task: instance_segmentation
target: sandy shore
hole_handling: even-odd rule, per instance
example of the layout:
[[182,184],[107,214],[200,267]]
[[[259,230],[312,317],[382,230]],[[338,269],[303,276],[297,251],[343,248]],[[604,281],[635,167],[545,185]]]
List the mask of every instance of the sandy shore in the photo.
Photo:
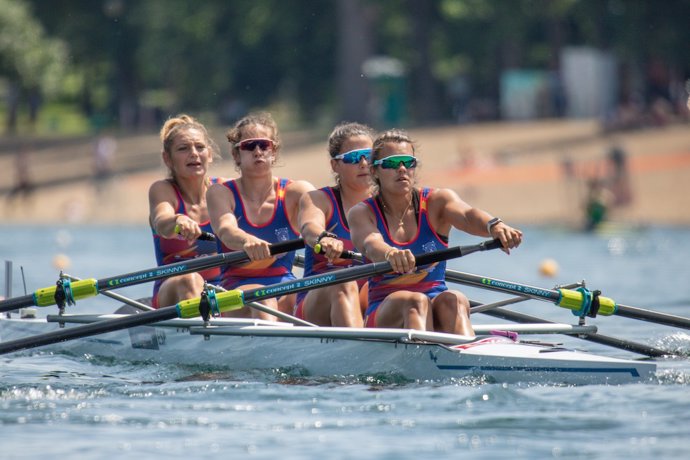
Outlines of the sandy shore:
[[[503,123],[410,130],[412,136],[419,141],[420,184],[453,188],[466,201],[516,225],[539,224],[579,225],[582,219],[582,203],[585,190],[582,176],[600,168],[611,145],[615,142],[627,151],[633,200],[628,206],[613,210],[611,219],[628,222],[670,225],[690,225],[690,126],[682,125],[605,136],[600,133],[598,124],[592,121],[547,121],[524,123]],[[150,183],[166,173],[159,160],[157,135],[153,134],[119,139],[116,157],[116,174],[99,192],[90,179],[92,145],[86,142],[33,150],[30,155],[31,176],[38,183],[62,178],[66,183],[37,188],[29,198],[5,199],[0,206],[4,223],[57,224],[134,224],[147,222],[147,191]],[[318,187],[332,183],[323,142],[291,144],[292,136],[285,135],[281,166],[276,169],[276,175],[309,181]],[[0,155],[0,184],[7,190],[15,181],[12,154]],[[234,178],[236,174],[228,158],[214,165],[213,174]],[[577,176],[565,177],[563,165],[566,158],[573,163]]]

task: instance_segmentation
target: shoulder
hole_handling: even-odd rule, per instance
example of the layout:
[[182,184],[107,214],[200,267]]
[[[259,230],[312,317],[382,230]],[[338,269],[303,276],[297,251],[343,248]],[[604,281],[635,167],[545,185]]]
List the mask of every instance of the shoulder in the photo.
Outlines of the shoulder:
[[362,219],[360,218],[374,217],[372,209],[366,200],[352,206],[348,213],[348,221],[351,217],[356,218]]
[[153,182],[149,188],[149,197],[152,199],[156,199],[159,201],[172,197],[176,198],[175,190],[170,180],[164,179]]
[[226,194],[231,194],[230,190],[225,181],[220,181],[210,185],[207,190],[207,196],[214,196]]
[[458,195],[454,190],[447,188],[430,188],[427,196],[427,200],[430,205],[443,205],[455,202],[460,202],[462,201]]
[[288,194],[296,194],[300,196],[303,194],[314,191],[316,191],[313,185],[307,181],[301,180],[294,180],[296,181],[291,181],[286,185],[285,189]]

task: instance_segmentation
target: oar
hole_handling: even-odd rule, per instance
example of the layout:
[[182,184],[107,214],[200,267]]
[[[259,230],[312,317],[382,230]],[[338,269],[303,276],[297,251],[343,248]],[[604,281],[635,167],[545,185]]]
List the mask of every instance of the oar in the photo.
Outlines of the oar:
[[575,290],[562,288],[554,290],[542,288],[460,272],[446,272],[446,280],[486,289],[514,294],[539,300],[549,301],[561,307],[572,310],[576,316],[617,315],[690,330],[690,319],[674,315],[666,314],[618,304],[612,299],[602,296],[583,288],[579,288]]
[[[208,256],[200,257],[179,262],[98,280],[91,278],[65,284],[65,279],[60,279],[57,285],[39,289],[32,294],[0,301],[0,312],[10,311],[29,306],[36,306],[43,307],[57,304],[56,294],[61,295],[68,291],[70,296],[68,299],[72,301],[95,296],[102,291],[136,285],[164,278],[200,271],[218,266],[241,263],[248,260],[246,253],[242,250]],[[297,239],[270,245],[271,255],[300,249],[305,245],[302,239]]]
[[[596,333],[588,333],[586,334],[573,334],[572,336],[580,339],[621,349],[652,357],[670,356],[673,353],[643,344],[627,340],[620,339]],[[501,308],[493,308],[490,310],[485,310],[481,312],[486,315],[519,323],[542,323],[549,324],[553,322],[522,313],[512,311]],[[477,302],[471,301],[472,308],[483,305]]]
[[[235,290],[214,294],[211,310],[217,314],[242,308],[245,304],[279,296],[351,281],[365,277],[383,274],[391,271],[390,262],[384,261],[344,269],[244,291]],[[165,307],[157,310],[129,316],[61,330],[35,336],[0,343],[0,355],[21,350],[128,328],[176,318],[189,318],[199,316],[199,309],[202,298],[201,297],[182,301],[174,306]],[[468,255],[475,252],[501,248],[500,240],[489,240],[475,245],[459,246],[416,256],[416,263],[420,266]]]

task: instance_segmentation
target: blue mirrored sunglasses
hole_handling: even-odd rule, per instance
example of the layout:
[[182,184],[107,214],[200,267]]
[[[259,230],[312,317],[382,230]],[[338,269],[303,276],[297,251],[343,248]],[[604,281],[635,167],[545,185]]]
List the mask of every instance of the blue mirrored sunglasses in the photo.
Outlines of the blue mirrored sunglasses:
[[417,158],[413,156],[409,155],[393,155],[388,157],[374,161],[373,164],[375,166],[380,166],[384,169],[398,169],[402,164],[407,169],[411,169],[417,167]]
[[371,158],[371,153],[372,151],[369,147],[364,149],[358,149],[350,151],[334,156],[333,159],[340,160],[346,164],[356,164],[360,163],[362,159],[366,159],[368,163]]

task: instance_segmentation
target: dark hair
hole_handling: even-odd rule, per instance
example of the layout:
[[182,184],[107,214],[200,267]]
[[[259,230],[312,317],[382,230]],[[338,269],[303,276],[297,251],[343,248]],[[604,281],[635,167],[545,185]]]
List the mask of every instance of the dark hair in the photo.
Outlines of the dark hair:
[[354,122],[342,122],[335,127],[329,136],[328,141],[328,152],[331,157],[332,158],[341,153],[342,146],[346,140],[352,137],[362,135],[373,139],[375,134],[374,130],[368,126]]
[[256,112],[248,115],[237,121],[233,127],[226,133],[226,137],[230,144],[232,153],[239,153],[239,149],[236,145],[240,140],[242,136],[242,129],[248,126],[256,125],[266,127],[271,130],[271,138],[274,142],[274,152],[276,160],[281,146],[281,142],[277,125],[270,113],[266,112]]
[[[379,134],[373,141],[372,156],[372,172],[371,176],[374,184],[374,196],[378,195],[380,191],[380,182],[377,176],[373,172],[373,162],[380,158],[383,148],[386,143],[407,143],[411,145],[414,155],[417,147],[415,140],[414,142],[407,132],[401,129],[391,129]],[[416,175],[414,181],[416,184]]]
[[411,145],[414,154],[416,150],[416,143],[414,142],[406,131],[399,129],[390,129],[378,135],[373,142],[372,157],[372,161],[379,159],[380,155],[385,143],[391,142],[394,143],[407,143]]

